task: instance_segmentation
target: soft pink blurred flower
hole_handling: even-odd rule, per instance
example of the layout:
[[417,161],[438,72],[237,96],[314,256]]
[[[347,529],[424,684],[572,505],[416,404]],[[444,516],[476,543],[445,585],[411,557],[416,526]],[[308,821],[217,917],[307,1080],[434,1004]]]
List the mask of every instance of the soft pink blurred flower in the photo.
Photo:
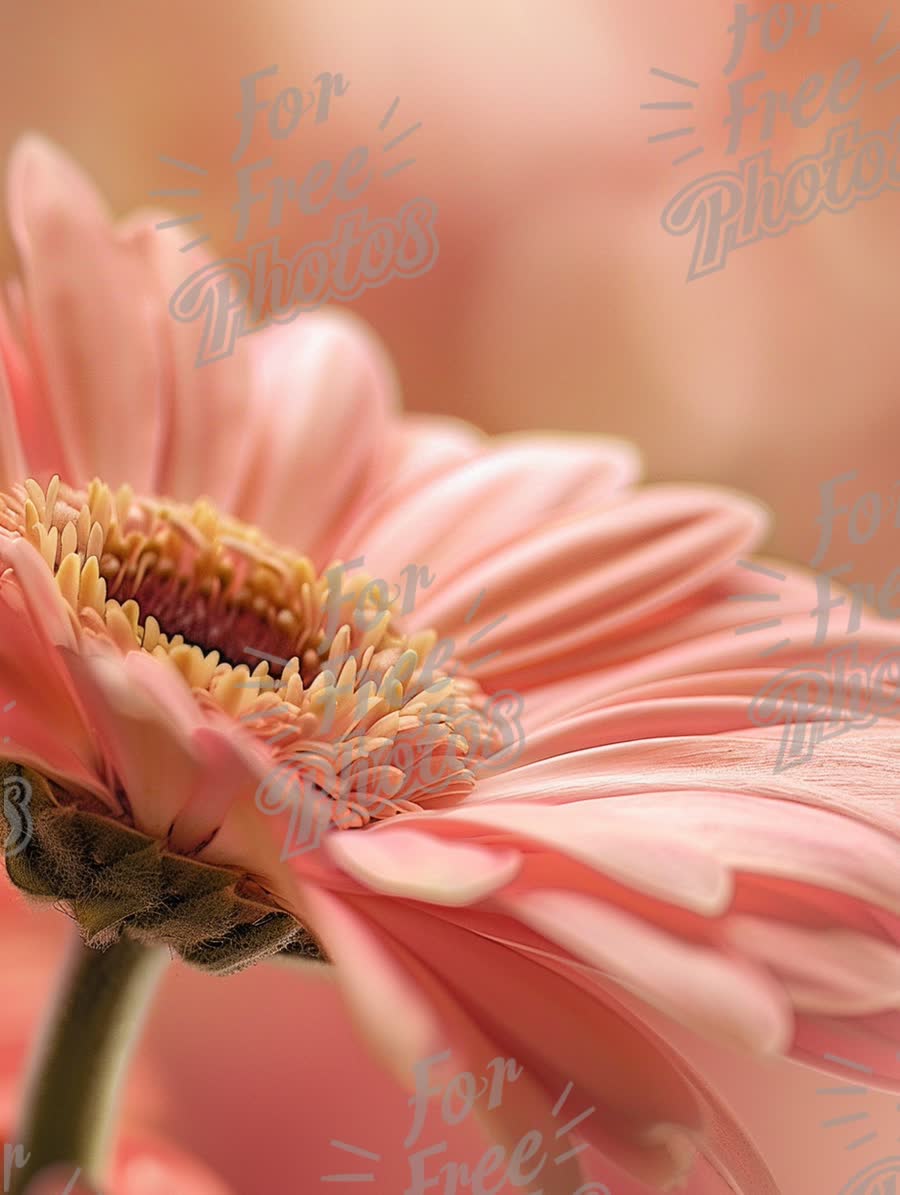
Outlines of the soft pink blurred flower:
[[[565,1084],[599,1112],[581,1131],[616,1164],[644,1182],[670,1186],[696,1165],[703,1186],[776,1190],[762,1162],[725,1105],[663,1029],[670,1019],[726,1046],[817,1061],[848,1042],[883,1080],[896,1080],[898,845],[893,773],[894,723],[821,744],[802,772],[774,772],[786,707],[764,731],[753,724],[749,700],[787,666],[823,662],[839,646],[853,646],[865,665],[900,641],[892,624],[866,618],[859,632],[816,642],[810,579],[795,574],[784,583],[777,633],[732,598],[767,585],[734,563],[761,541],[766,521],[752,503],[721,491],[671,486],[631,489],[634,455],[620,444],[532,436],[491,443],[459,424],[396,415],[388,365],[371,340],[342,318],[324,314],[239,344],[234,358],[194,371],[195,334],[166,320],[163,303],[177,273],[171,250],[140,220],[113,232],[91,186],[46,143],[26,142],[14,159],[10,208],[25,271],[3,347],[6,375],[2,469],[6,508],[0,586],[0,683],[17,760],[52,778],[68,794],[198,860],[240,869],[324,943],[349,1011],[399,1078],[448,1039],[476,1073],[500,1050],[519,1058],[527,1073],[489,1120],[504,1142],[553,1125],[549,1106]],[[161,492],[182,504],[203,494],[323,566],[362,554],[373,573],[396,582],[411,559],[435,566],[435,580],[401,627],[415,646],[431,626],[457,643],[456,659],[479,675],[460,690],[469,703],[514,685],[525,693],[525,756],[487,780],[460,770],[454,790],[404,789],[400,812],[361,833],[328,831],[318,849],[285,861],[280,853],[287,818],[261,816],[252,796],[279,753],[249,717],[233,678],[250,675],[154,636],[153,651],[141,649],[147,611],[122,609],[90,571],[106,544],[119,522],[140,541],[147,511],[180,533],[178,567],[192,559],[187,546],[219,533],[212,516],[156,500]],[[216,645],[200,591],[176,609],[204,650]],[[296,733],[328,740],[294,681],[277,686],[279,699],[305,711]],[[227,524],[227,551],[282,560],[263,538]],[[108,502],[101,488],[78,494],[93,474],[137,490]],[[578,1170],[560,1165],[548,1190],[569,1192]],[[365,672],[372,644],[345,638]],[[378,707],[377,735],[402,734]],[[791,644],[775,658],[761,654],[786,636]],[[82,500],[91,516],[74,528]],[[420,698],[412,671],[410,711]]]

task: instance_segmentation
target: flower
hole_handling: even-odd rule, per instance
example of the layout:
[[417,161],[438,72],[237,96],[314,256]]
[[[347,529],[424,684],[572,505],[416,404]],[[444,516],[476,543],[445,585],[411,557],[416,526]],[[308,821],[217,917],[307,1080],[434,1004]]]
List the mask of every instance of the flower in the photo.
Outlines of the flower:
[[[178,269],[144,217],[112,230],[93,188],[50,146],[28,138],[11,162],[10,213],[25,272],[3,333],[0,572],[0,700],[9,736],[7,769],[32,783],[33,840],[6,865],[21,888],[67,905],[88,941],[101,946],[123,932],[169,943],[189,962],[223,972],[284,951],[330,960],[349,1010],[400,1079],[449,1040],[475,1074],[500,1052],[521,1060],[526,1074],[487,1116],[507,1146],[535,1128],[554,1133],[550,1105],[565,1083],[597,1112],[579,1131],[639,1181],[670,1188],[697,1166],[732,1189],[775,1192],[763,1161],[666,1028],[675,1022],[732,1047],[816,1059],[847,1040],[885,1081],[896,1078],[898,843],[892,761],[898,736],[890,709],[876,728],[824,738],[801,770],[774,771],[785,720],[828,721],[828,709],[785,706],[775,725],[754,725],[750,699],[779,672],[852,643],[863,667],[897,644],[897,628],[876,618],[818,644],[810,578],[784,573],[777,631],[743,598],[762,595],[772,582],[738,562],[762,540],[766,517],[746,498],[702,487],[634,487],[635,455],[621,444],[539,435],[489,441],[455,421],[398,415],[390,369],[370,337],[343,316],[310,316],[256,335],[230,359],[194,372],[190,333],[166,320],[164,304]],[[498,769],[495,739],[457,733],[501,691],[523,695],[519,758]],[[306,784],[329,817],[312,849],[284,859],[281,847]],[[260,808],[267,778],[288,761],[295,777],[294,799]],[[412,610],[401,611],[390,591],[411,564],[428,581]],[[334,562],[363,559],[367,576],[331,601]],[[548,1192],[570,1192],[580,1174],[574,1156],[540,1178]],[[411,774],[383,760],[407,734]],[[456,644],[453,662],[429,659],[440,637]],[[252,669],[245,657],[255,642],[267,658]]]

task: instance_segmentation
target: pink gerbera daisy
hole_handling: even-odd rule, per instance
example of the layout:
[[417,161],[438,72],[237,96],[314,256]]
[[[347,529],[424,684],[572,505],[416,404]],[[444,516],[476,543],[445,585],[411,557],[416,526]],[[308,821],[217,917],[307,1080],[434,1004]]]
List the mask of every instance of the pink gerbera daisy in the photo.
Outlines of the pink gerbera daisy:
[[[552,1104],[565,1084],[594,1113],[577,1131],[637,1180],[667,1190],[693,1172],[724,1191],[775,1192],[766,1166],[676,1042],[676,1025],[743,1049],[813,1060],[847,1042],[886,1081],[895,1078],[900,853],[894,767],[900,736],[889,708],[879,727],[825,738],[802,767],[777,770],[784,722],[828,718],[826,701],[804,708],[784,702],[751,717],[753,696],[791,665],[823,666],[838,647],[852,647],[861,666],[900,645],[895,626],[872,618],[819,644],[811,580],[784,572],[777,629],[738,597],[765,593],[775,582],[737,563],[763,539],[766,518],[751,501],[716,489],[665,485],[635,488],[635,454],[616,442],[534,434],[490,440],[457,421],[399,415],[392,374],[376,342],[348,316],[311,315],[238,341],[234,356],[197,370],[195,334],[165,310],[184,267],[144,216],[114,230],[88,181],[45,142],[24,140],[11,161],[10,215],[24,270],[0,342],[0,682],[6,781],[31,785],[30,836],[8,851],[7,870],[21,889],[67,907],[88,946],[161,942],[193,964],[226,973],[275,954],[330,963],[351,1012],[402,1081],[447,1044],[477,1074],[496,1054],[518,1058],[525,1072],[488,1116],[497,1139],[510,1144],[535,1127],[553,1136]],[[549,1195],[571,1195],[581,1176],[576,1155],[533,1179]]]

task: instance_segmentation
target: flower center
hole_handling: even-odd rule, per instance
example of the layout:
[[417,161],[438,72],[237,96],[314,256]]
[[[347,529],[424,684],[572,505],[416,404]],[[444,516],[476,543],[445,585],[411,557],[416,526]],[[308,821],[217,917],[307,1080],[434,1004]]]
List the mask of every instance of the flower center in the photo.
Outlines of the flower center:
[[[339,563],[319,574],[309,559],[273,544],[257,529],[225,516],[204,498],[189,506],[152,498],[135,498],[129,486],[114,492],[97,479],[84,490],[71,489],[54,477],[45,490],[33,478],[0,497],[0,534],[22,535],[39,551],[84,636],[109,640],[121,651],[145,650],[178,670],[201,707],[213,702],[264,743],[282,782],[280,801],[300,800],[310,787],[328,799],[327,818],[336,828],[358,828],[372,819],[420,809],[426,802],[457,802],[474,786],[477,767],[502,747],[502,734],[483,717],[486,700],[477,683],[440,661],[435,631],[403,634],[387,584],[359,572],[348,578]],[[273,809],[271,790],[260,807]]]

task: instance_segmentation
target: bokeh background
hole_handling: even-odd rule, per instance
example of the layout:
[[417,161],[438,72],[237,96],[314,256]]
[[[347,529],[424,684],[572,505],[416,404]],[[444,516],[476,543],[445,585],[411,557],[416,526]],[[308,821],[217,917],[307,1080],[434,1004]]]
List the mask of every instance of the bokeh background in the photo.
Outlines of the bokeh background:
[[[781,51],[767,52],[754,25],[740,67],[726,78],[735,6],[725,0],[454,0],[233,0],[91,0],[85,6],[50,0],[28,6],[5,1],[0,9],[0,156],[25,129],[39,131],[61,144],[91,173],[117,215],[160,202],[151,192],[187,183],[162,155],[203,167],[201,199],[171,199],[176,214],[198,212],[221,257],[235,256],[236,150],[241,77],[275,64],[279,74],[258,92],[272,101],[279,87],[309,88],[320,72],[341,73],[350,86],[319,125],[307,113],[289,138],[272,141],[261,118],[247,160],[273,155],[272,172],[299,179],[321,158],[339,162],[355,146],[368,145],[377,159],[387,138],[378,125],[397,96],[391,133],[422,123],[406,143],[415,165],[371,184],[364,197],[372,214],[389,214],[417,195],[436,204],[440,257],[430,273],[368,291],[350,305],[378,331],[394,358],[408,408],[457,414],[492,431],[553,427],[625,436],[640,445],[650,478],[713,481],[756,493],[774,512],[773,551],[806,563],[818,548],[821,488],[831,477],[854,472],[838,493],[849,505],[868,491],[881,495],[885,514],[876,533],[851,538],[849,520],[840,520],[821,568],[849,565],[844,581],[883,583],[897,565],[898,324],[895,280],[900,272],[900,196],[893,190],[732,253],[721,272],[687,282],[691,243],[664,232],[659,219],[668,200],[695,176],[737,164],[726,152],[730,79],[765,70],[765,87],[793,96],[811,73],[830,81],[847,59],[860,58],[862,96],[850,115],[866,129],[888,130],[899,113],[900,17],[885,0],[835,0],[827,5],[751,3],[749,12],[793,8],[796,28]],[[156,1086],[133,1112],[206,1161],[238,1193],[318,1189],[333,1136],[399,1155],[407,1112],[403,1095],[379,1076],[344,1022],[328,985],[264,968],[240,980],[215,982],[176,969],[170,977],[145,1050]],[[848,1149],[863,1132],[826,1123],[843,1113],[816,1091],[838,1085],[796,1068],[718,1059],[719,1082],[768,1157],[786,1195],[835,1194],[866,1162],[894,1151],[900,1120],[893,1097],[865,1096],[875,1139]],[[2,985],[14,1014],[5,1026],[8,1092],[18,1083],[24,1031],[48,979],[59,941],[48,919],[22,911],[8,892]],[[746,154],[770,147],[775,168],[821,148],[838,119],[827,111],[807,128],[796,128],[785,105],[777,111],[771,138],[761,142],[759,115],[747,118]],[[284,256],[327,234],[335,216],[330,208],[317,218],[291,214],[278,231]],[[691,139],[651,141],[677,118],[697,130]],[[7,274],[17,267],[4,220],[0,223],[0,263]],[[685,114],[640,106],[688,97],[695,106]],[[696,81],[690,91],[650,73],[653,67]],[[699,143],[706,153],[677,167],[671,160]],[[188,240],[184,228],[159,233]]]

